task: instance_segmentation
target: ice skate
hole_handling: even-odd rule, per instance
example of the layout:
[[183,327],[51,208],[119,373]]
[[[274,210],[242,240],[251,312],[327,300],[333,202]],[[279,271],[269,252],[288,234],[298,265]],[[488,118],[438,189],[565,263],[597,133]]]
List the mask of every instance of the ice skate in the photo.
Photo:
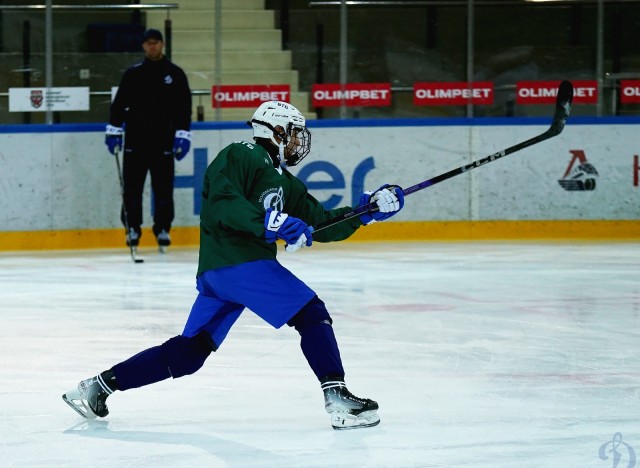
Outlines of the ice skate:
[[63,400],[82,417],[90,419],[94,419],[97,417],[106,417],[109,413],[106,403],[107,397],[114,392],[107,384],[103,376],[104,373],[91,378],[81,381],[76,388],[62,395]]
[[126,235],[126,245],[135,249],[139,244],[140,236],[140,235],[134,228],[130,228],[128,233]]
[[156,237],[160,253],[166,253],[167,249],[167,248],[171,243],[170,235],[169,234],[166,230],[163,230],[158,233]]
[[326,411],[330,414],[332,427],[336,430],[342,430],[372,427],[379,424],[380,419],[377,413],[378,405],[374,400],[359,398],[350,393],[345,384],[344,381],[336,379],[325,379],[322,383],[321,387],[324,393]]

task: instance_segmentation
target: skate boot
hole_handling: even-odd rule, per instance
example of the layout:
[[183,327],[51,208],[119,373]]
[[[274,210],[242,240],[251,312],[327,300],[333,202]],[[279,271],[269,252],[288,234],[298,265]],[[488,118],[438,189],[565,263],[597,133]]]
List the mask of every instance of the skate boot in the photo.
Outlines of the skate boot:
[[97,376],[81,381],[76,388],[62,395],[63,400],[73,409],[84,418],[93,419],[97,417],[106,417],[109,413],[106,403],[107,397],[114,392],[113,383],[109,384],[115,380],[112,371],[105,371]]
[[136,247],[139,245],[140,233],[133,228],[130,228],[128,233],[126,235],[126,245],[129,247]]
[[357,397],[350,393],[342,379],[328,377],[322,380],[321,387],[324,393],[326,411],[330,414],[332,427],[336,430],[341,430],[363,428],[379,425],[380,419],[377,414],[378,406],[376,402],[369,399],[362,399]]
[[167,247],[171,244],[171,240],[169,234],[166,230],[161,230],[157,235],[156,237],[159,248],[160,253],[166,253],[167,249]]

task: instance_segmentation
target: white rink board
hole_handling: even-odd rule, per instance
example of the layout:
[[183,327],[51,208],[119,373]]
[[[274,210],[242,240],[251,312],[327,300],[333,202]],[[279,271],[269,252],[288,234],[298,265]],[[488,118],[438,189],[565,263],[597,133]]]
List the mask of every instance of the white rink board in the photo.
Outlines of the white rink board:
[[[553,220],[631,220],[640,218],[640,188],[634,185],[634,155],[640,154],[639,125],[635,124],[568,125],[561,135],[409,196],[405,209],[394,220],[400,221]],[[0,231],[16,231],[119,228],[120,189],[114,158],[107,152],[101,125],[92,126],[96,131],[75,131],[73,126],[68,124],[69,131],[22,133],[0,132],[0,197]],[[330,181],[337,175],[345,182],[326,189],[312,189],[311,193],[323,202],[332,198],[340,206],[353,203],[362,188],[374,189],[384,183],[395,183],[407,187],[476,160],[542,133],[548,125],[482,126],[379,126],[314,128],[312,122],[312,153],[293,172],[316,170],[306,180],[317,182]],[[249,129],[206,129],[195,124],[192,148],[211,161],[223,146],[233,141],[252,138]],[[559,184],[573,157],[572,151],[581,151],[598,172],[596,189],[590,191],[566,191]],[[175,189],[176,209],[175,226],[198,226],[198,215],[193,205],[198,191],[190,186]],[[204,166],[196,167],[193,149],[184,160],[176,164],[177,179],[201,179]],[[145,205],[145,225],[150,225],[149,183],[147,183]],[[326,171],[329,166],[335,171],[332,176]]]

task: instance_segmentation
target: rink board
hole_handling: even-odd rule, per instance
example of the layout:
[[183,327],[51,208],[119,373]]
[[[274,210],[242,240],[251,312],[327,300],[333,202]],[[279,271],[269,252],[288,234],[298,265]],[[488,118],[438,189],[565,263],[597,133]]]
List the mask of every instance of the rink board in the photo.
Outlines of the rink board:
[[[640,238],[638,224],[640,217],[640,188],[638,184],[638,166],[640,118],[579,119],[575,118],[561,135],[408,196],[405,209],[391,221],[359,232],[356,240],[394,239],[456,240],[461,239],[576,238],[609,239]],[[0,174],[0,217],[1,249],[90,247],[122,245],[122,232],[119,219],[120,191],[115,162],[104,146],[103,124],[0,126],[0,144],[3,169]],[[312,194],[330,208],[356,204],[361,192],[390,182],[407,187],[469,163],[543,132],[548,128],[548,119],[406,119],[396,120],[311,121],[312,154],[292,171],[307,183]],[[174,243],[196,245],[202,176],[207,165],[228,142],[252,138],[249,129],[241,123],[194,123],[193,150],[176,167]],[[592,168],[591,181],[584,190],[568,190],[562,183],[583,164]],[[149,182],[145,192],[145,229],[151,225]],[[151,235],[145,235],[142,244],[152,241]]]

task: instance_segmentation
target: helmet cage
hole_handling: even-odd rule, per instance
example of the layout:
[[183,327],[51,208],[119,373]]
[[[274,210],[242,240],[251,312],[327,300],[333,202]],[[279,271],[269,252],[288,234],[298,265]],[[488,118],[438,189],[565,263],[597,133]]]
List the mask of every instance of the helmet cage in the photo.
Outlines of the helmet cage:
[[[295,166],[310,153],[311,135],[309,131],[305,126],[295,125],[291,121],[287,124],[284,132],[279,131],[272,125],[268,122],[252,118],[251,123],[255,130],[255,124],[261,125],[267,128],[277,135],[282,141],[283,146],[288,149],[284,153],[284,158],[287,166]],[[276,143],[271,134],[270,139]],[[293,143],[290,147],[290,142]]]

